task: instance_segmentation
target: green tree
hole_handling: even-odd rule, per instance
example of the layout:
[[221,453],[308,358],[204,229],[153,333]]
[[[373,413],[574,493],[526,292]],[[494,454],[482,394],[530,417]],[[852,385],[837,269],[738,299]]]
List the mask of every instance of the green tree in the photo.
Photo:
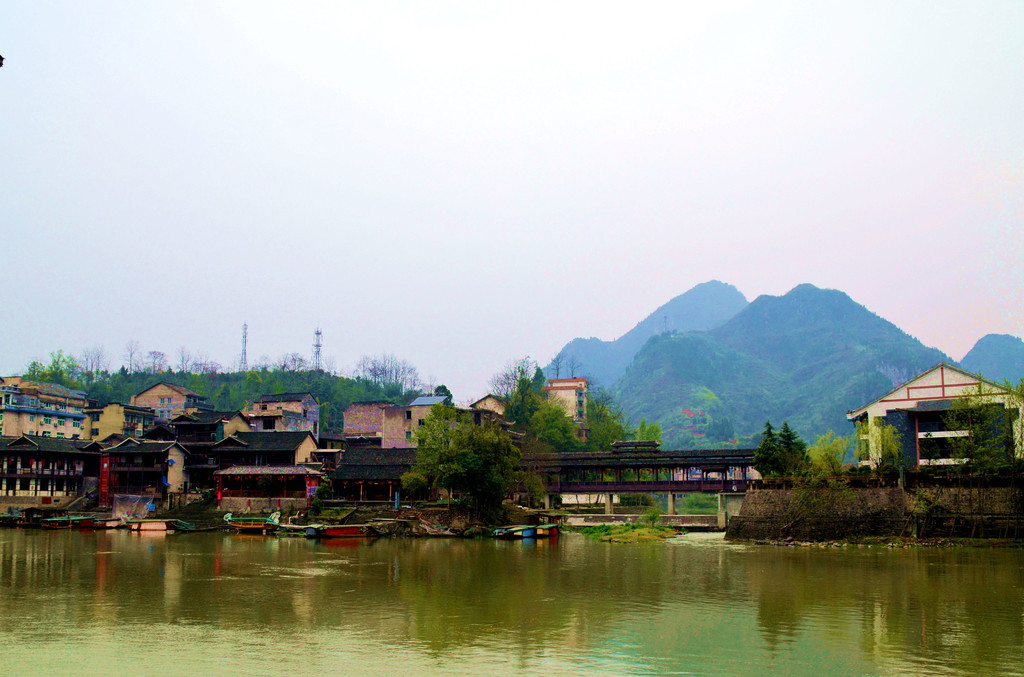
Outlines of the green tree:
[[562,408],[553,402],[545,401],[540,404],[530,420],[528,434],[549,447],[557,453],[569,453],[579,450],[580,444],[577,425],[567,416]]
[[763,477],[779,476],[785,473],[785,466],[782,454],[782,450],[770,421],[766,421],[761,440],[754,454],[754,467]]
[[841,472],[846,461],[850,444],[850,439],[844,437],[836,436],[832,430],[821,436],[808,448],[807,453],[810,460],[811,471],[819,475],[833,475]]
[[789,426],[785,420],[777,436],[777,441],[782,453],[784,468],[784,474],[791,475],[800,473],[807,467],[809,460],[806,448],[806,443]]
[[444,404],[452,407],[453,401],[453,395],[446,385],[441,384],[436,387],[433,392],[433,395],[439,397],[445,397]]
[[629,439],[629,430],[625,424],[622,412],[615,408],[610,399],[591,396],[587,402],[587,418],[588,437],[584,446],[587,451],[597,452],[610,450],[612,443]]
[[856,435],[857,459],[869,461],[878,472],[894,472],[905,465],[901,436],[898,430],[882,418],[876,417],[871,425],[866,421],[862,421],[857,424]]
[[411,493],[423,483],[433,490],[444,489],[450,495],[456,489],[463,470],[459,465],[458,452],[453,446],[454,432],[464,418],[457,409],[441,404],[433,405],[422,426],[418,427],[414,434],[417,444],[416,461],[410,472],[402,476],[403,488]]
[[648,424],[645,418],[639,422],[634,433],[634,439],[640,441],[657,441],[660,445],[661,439],[661,431],[660,424],[656,422]]

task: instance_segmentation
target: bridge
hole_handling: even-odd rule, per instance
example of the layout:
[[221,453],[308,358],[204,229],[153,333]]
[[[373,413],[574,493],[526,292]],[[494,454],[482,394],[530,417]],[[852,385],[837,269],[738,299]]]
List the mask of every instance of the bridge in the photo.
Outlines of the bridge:
[[620,443],[607,452],[539,455],[526,456],[523,460],[526,466],[545,477],[547,489],[544,506],[550,509],[552,497],[564,494],[603,494],[607,513],[611,515],[614,495],[631,494],[666,494],[668,498],[668,515],[675,515],[675,495],[692,493],[739,494],[745,493],[750,483],[761,479],[753,467],[754,449],[679,450],[675,451],[659,450],[656,443]]

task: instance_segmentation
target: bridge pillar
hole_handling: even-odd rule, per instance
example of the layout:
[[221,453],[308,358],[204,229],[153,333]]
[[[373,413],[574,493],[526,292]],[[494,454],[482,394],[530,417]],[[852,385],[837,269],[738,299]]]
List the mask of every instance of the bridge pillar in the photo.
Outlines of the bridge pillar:
[[545,493],[544,498],[544,510],[548,511],[552,509],[552,495],[549,493]]
[[605,510],[605,515],[614,515],[613,504],[613,494],[609,493],[604,494]]
[[667,515],[676,515],[675,500],[675,496],[674,492],[669,492],[667,495]]

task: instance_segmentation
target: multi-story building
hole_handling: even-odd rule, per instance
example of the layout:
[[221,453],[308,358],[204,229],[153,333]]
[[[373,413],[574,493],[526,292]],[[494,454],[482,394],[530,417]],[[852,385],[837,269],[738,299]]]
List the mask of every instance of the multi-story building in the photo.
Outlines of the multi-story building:
[[96,442],[48,437],[24,435],[16,438],[0,437],[0,504],[25,505],[50,504],[60,506],[78,497],[89,487],[95,487],[99,471],[100,445]]
[[319,405],[310,393],[286,393],[274,395],[263,395],[242,411],[253,422],[253,431],[293,432],[310,431],[315,437],[319,435],[320,421]]
[[85,392],[53,384],[30,381],[18,376],[0,378],[0,435],[17,437],[23,435],[71,439],[83,438],[84,409],[92,404]]
[[346,439],[363,439],[376,447],[404,449],[417,447],[414,433],[417,428],[422,425],[432,406],[444,402],[446,398],[441,396],[423,396],[416,399],[407,406],[398,405],[384,401],[373,401],[352,403],[346,410],[344,417],[344,434]]
[[104,441],[113,436],[123,438],[141,438],[144,432],[155,424],[155,413],[152,408],[135,406],[118,403],[111,403],[101,407],[87,407],[84,411],[86,417],[84,421],[82,438],[100,441]]
[[148,407],[155,410],[155,423],[166,423],[176,416],[189,410],[208,411],[213,408],[207,401],[206,397],[198,394],[183,386],[160,382],[133,396],[129,404],[140,407]]
[[587,435],[586,422],[586,410],[589,393],[589,381],[585,378],[571,378],[567,379],[548,379],[548,385],[543,388],[548,400],[560,406],[578,427],[578,436],[585,441]]

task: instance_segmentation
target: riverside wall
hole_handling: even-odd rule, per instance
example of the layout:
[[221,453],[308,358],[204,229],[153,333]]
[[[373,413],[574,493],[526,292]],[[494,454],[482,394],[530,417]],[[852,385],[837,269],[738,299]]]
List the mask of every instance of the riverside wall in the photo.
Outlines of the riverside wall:
[[730,518],[725,539],[754,541],[791,539],[801,541],[825,541],[880,537],[906,537],[929,538],[941,537],[1016,538],[1024,537],[1024,515],[1021,510],[1021,491],[1012,487],[958,487],[940,486],[923,488],[827,486],[753,490],[747,493],[744,499],[741,514]]

